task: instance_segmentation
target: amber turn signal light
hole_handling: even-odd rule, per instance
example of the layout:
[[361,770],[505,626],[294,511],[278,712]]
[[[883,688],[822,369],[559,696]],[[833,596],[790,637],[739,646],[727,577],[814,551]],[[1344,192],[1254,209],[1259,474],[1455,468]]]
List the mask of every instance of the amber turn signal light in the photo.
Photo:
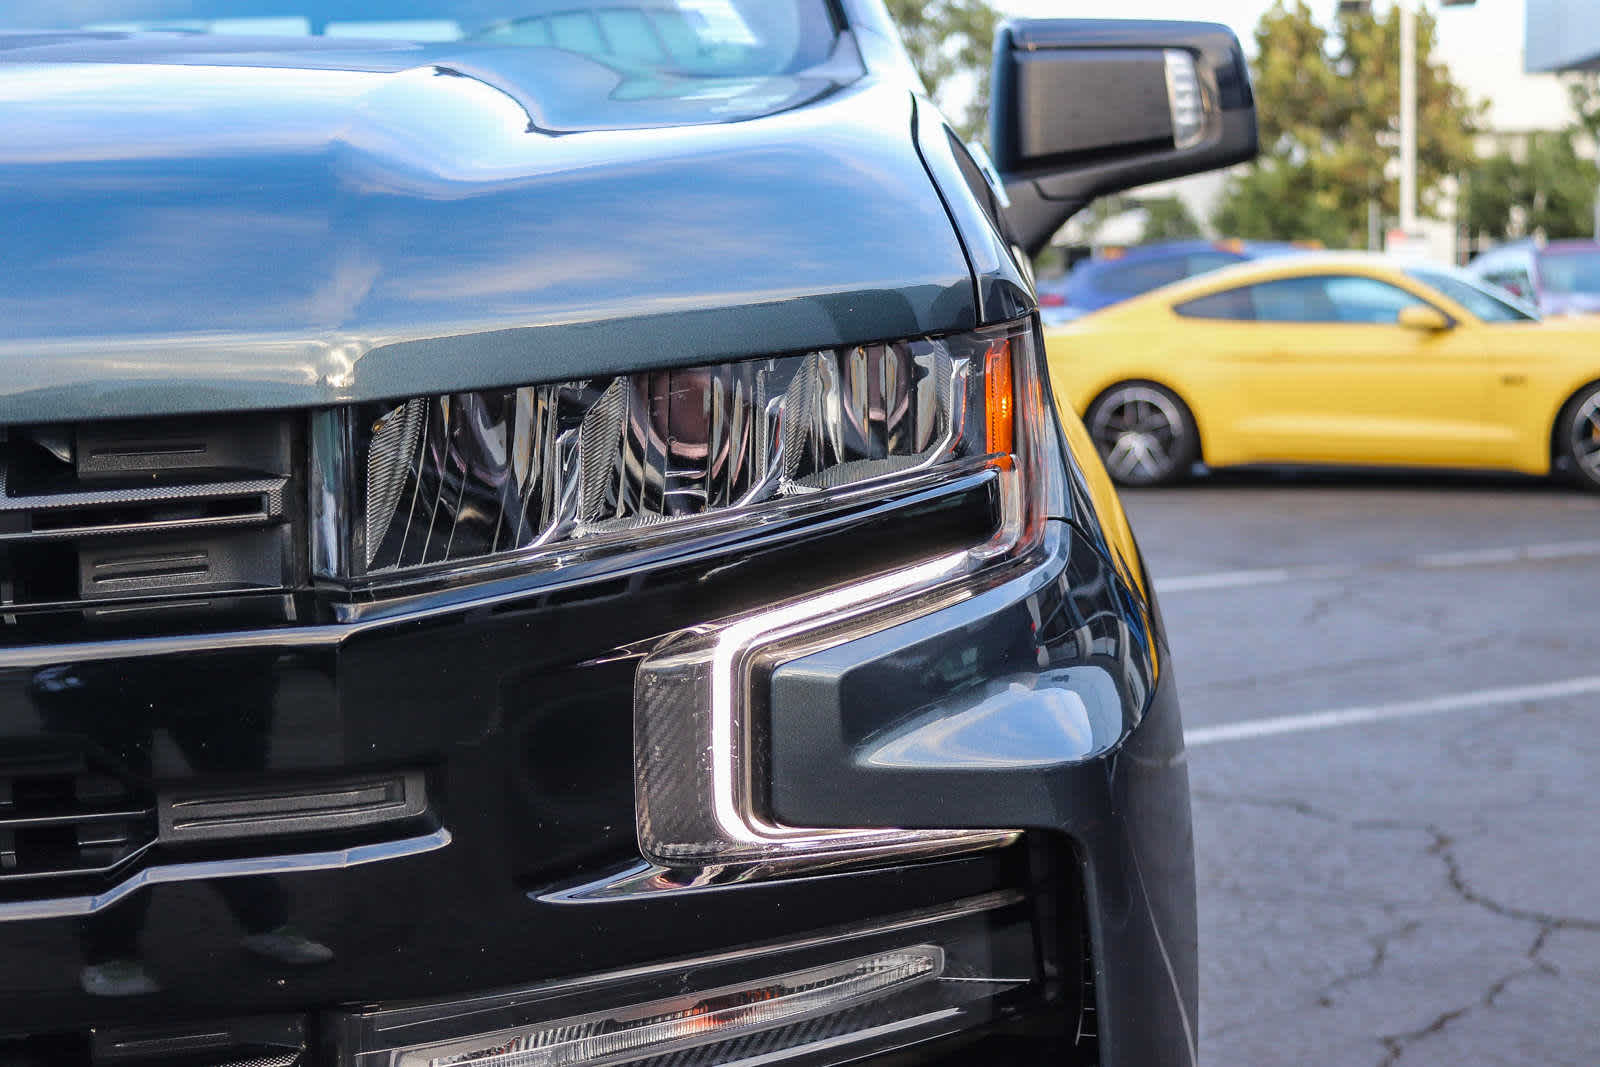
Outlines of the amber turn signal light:
[[985,362],[986,414],[986,446],[989,454],[1014,452],[1015,429],[1014,394],[1011,347],[1009,339],[1000,339],[990,345]]

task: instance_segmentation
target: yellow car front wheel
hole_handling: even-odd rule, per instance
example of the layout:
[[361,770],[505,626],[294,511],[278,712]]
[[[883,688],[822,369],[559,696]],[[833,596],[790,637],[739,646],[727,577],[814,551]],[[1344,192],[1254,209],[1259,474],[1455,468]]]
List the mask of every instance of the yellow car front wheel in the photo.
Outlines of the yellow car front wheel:
[[1595,382],[1579,391],[1563,410],[1556,429],[1557,453],[1567,461],[1571,471],[1583,487],[1600,492],[1600,382]]
[[1090,404],[1084,420],[1111,476],[1122,486],[1141,487],[1169,484],[1186,477],[1199,457],[1199,440],[1192,414],[1180,398],[1164,387],[1148,381],[1128,381],[1110,387]]

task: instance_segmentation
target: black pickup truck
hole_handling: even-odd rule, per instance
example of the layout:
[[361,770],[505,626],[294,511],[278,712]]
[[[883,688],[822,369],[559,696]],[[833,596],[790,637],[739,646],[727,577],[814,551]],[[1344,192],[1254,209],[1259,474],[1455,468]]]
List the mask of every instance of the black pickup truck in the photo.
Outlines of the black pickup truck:
[[0,10],[0,953],[0,1064],[239,1067],[595,1067],[602,1064],[1193,1064],[1196,1052],[1196,925],[1184,744],[1160,619],[1124,516],[1079,422],[1051,402],[1027,257],[1094,195],[1247,159],[1255,150],[1254,104],[1238,44],[1226,29],[1188,23],[1014,22],[1000,32],[994,68],[993,162],[961,142],[927,98],[879,0],[10,0]]

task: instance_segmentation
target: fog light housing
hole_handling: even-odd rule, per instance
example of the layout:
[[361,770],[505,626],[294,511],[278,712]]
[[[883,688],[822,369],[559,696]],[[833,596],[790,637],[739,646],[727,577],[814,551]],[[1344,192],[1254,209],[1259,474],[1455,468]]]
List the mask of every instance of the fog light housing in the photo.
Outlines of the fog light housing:
[[469,1063],[479,1067],[590,1067],[682,1051],[838,1011],[936,979],[944,967],[944,952],[936,946],[921,945],[833,965],[800,971],[767,980],[657,1001],[616,1011],[601,1012],[449,1043],[408,1050],[398,1055],[395,1067],[453,1067]]
[[1043,979],[1032,903],[1019,890],[1000,890],[856,926],[813,931],[793,941],[752,945],[699,958],[678,959],[612,972],[549,980],[539,985],[464,999],[371,1008],[329,1019],[341,1067],[610,1067],[626,1063],[694,1067],[741,1063],[803,1062],[813,1066],[840,1063],[968,1032],[1050,1006],[1055,988]]

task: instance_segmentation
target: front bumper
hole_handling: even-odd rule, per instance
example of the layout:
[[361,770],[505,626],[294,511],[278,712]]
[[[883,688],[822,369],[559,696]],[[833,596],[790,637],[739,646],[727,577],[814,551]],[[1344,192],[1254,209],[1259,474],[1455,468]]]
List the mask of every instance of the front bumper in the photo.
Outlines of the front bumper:
[[[441,1002],[676,961],[686,974],[699,961],[1007,891],[1029,902],[1046,989],[1004,1027],[1011,1060],[1055,1058],[1083,1042],[1083,989],[1092,988],[1102,1064],[1186,1062],[1194,1047],[1196,972],[1192,850],[1183,746],[1170,669],[1151,608],[1130,590],[1095,542],[1059,520],[1020,573],[1022,595],[979,618],[951,605],[916,621],[929,635],[964,633],[1002,658],[977,668],[988,673],[1023,646],[1114,678],[1116,723],[1090,750],[1022,767],[954,768],[929,787],[874,785],[845,803],[803,789],[775,756],[772,798],[784,815],[820,825],[966,827],[1023,831],[1020,844],[914,864],[880,857],[866,870],[725,884],[672,882],[621,893],[584,893],[642,870],[634,817],[633,707],[636,671],[662,637],[868,564],[881,568],[969,531],[940,504],[924,500],[866,513],[799,541],[739,545],[575,587],[517,589],[346,627],[4,650],[0,655],[0,755],[20,767],[42,740],[75,744],[158,792],[175,784],[299,782],[359,774],[423,774],[428,810],[391,823],[249,842],[211,841],[176,850],[157,842],[114,873],[57,895],[8,884],[0,908],[0,1034],[89,1061],[89,1033],[151,1023],[178,1027],[246,1016],[291,1019],[305,1032],[310,1064],[354,1056],[348,1020],[391,1005]],[[88,996],[81,985],[81,966],[110,951],[135,952],[162,988],[127,999]],[[301,967],[242,949],[242,936],[283,920],[333,950],[332,960]],[[1085,986],[1080,926],[1090,933],[1092,966]],[[952,781],[963,790],[960,806],[936,800]]]

